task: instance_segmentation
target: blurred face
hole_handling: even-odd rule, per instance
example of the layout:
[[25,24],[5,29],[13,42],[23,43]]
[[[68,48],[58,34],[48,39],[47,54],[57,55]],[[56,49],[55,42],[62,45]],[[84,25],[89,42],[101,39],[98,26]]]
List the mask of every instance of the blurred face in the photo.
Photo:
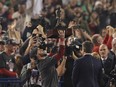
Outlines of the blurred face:
[[75,6],[77,4],[77,0],[71,0],[70,4],[71,6]]
[[70,37],[69,37],[66,43],[68,47],[69,45],[70,47],[71,41],[72,43],[72,38]]
[[37,55],[37,57],[41,58],[39,57],[44,57],[46,54],[43,49],[38,48]]
[[79,38],[80,40],[81,36],[81,31],[78,29],[76,29],[75,32],[75,36]]
[[11,44],[9,45],[5,45],[6,50],[11,53],[13,52],[13,45]]
[[19,48],[19,46],[18,45],[14,45],[13,48],[13,52],[16,52]]
[[58,32],[60,36],[60,37],[64,37],[65,35],[64,31],[65,32],[66,31],[60,30]]
[[14,13],[14,8],[12,6],[9,10],[10,13]]
[[103,43],[103,39],[100,35],[97,40],[98,43],[101,44]]
[[104,29],[103,28],[101,35],[102,33],[102,37],[105,37],[107,33],[108,32]]
[[45,3],[48,4],[52,4],[53,0],[45,0]]
[[38,34],[38,30],[36,29],[34,29],[32,33],[32,34],[36,34],[37,35]]
[[31,59],[31,67],[34,68],[35,68],[36,64],[34,59],[31,58],[30,61]]
[[92,15],[93,18],[97,18],[98,14],[95,12],[93,12]]
[[4,51],[4,45],[0,44],[0,52]]
[[25,12],[25,7],[26,9],[25,5],[19,5],[18,9],[19,7],[19,11],[21,14]]
[[66,18],[65,17],[65,13],[63,9],[62,9],[60,14],[62,19]]
[[108,55],[108,50],[107,46],[102,44],[99,48],[99,53],[102,58],[106,58]]
[[31,63],[35,63],[35,60],[34,59],[30,59],[31,61]]

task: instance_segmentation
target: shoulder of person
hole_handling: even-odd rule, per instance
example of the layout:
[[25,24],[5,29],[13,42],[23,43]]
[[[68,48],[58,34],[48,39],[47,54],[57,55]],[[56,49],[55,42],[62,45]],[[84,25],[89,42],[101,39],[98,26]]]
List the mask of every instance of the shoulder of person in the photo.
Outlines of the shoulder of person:
[[21,72],[25,72],[27,69],[27,65],[28,64],[24,65]]
[[113,51],[109,51],[109,55],[111,55],[115,56],[115,53]]
[[2,57],[3,52],[1,52],[0,55],[0,59],[1,61]]
[[115,57],[115,55],[111,50],[108,55],[109,60],[110,59],[114,59]]
[[0,57],[2,57],[7,54],[5,52],[1,52],[0,55]]
[[2,53],[4,52],[0,52],[0,55],[4,54]]
[[83,60],[84,58],[84,56],[81,57],[75,60],[75,62],[78,62]]

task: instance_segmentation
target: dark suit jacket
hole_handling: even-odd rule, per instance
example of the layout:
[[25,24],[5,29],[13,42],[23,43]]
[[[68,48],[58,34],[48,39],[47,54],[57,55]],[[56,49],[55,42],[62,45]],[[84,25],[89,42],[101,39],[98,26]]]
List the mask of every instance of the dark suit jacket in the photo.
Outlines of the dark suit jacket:
[[[110,75],[110,72],[114,69],[115,65],[115,60],[116,62],[115,58],[116,60],[115,56],[116,55],[110,52],[108,55],[108,57],[105,62],[106,63],[102,64],[102,66],[104,69],[106,74],[109,75]],[[102,60],[101,59],[101,61],[102,61]]]
[[74,64],[72,75],[73,87],[100,87],[100,82],[99,82],[101,79],[102,71],[102,67],[101,62],[92,56],[90,55],[85,55],[85,56],[81,58],[76,60]]
[[112,76],[112,74],[111,73],[114,68],[116,63],[115,64],[116,61],[115,54],[110,51],[109,55],[108,53],[108,58],[106,59],[104,63],[103,62],[101,59],[102,67],[103,67],[105,72],[105,76],[103,77],[105,85],[107,85],[109,78],[113,77],[114,78],[114,76]]

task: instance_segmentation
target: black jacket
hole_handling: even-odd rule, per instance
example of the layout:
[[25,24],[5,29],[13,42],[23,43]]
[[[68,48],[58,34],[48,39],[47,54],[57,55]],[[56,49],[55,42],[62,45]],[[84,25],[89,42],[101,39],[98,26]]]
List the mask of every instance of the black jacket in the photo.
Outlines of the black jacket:
[[86,55],[81,58],[75,61],[72,74],[73,87],[100,87],[100,83],[102,76],[101,78],[102,72],[102,67],[101,62],[92,56],[90,55]]
[[112,77],[113,79],[114,77],[112,73],[113,70],[116,64],[116,60],[115,55],[114,53],[110,51],[108,55],[108,57],[103,64],[103,60],[101,60],[102,66],[102,67],[104,70],[104,74],[103,78],[105,85],[104,87],[106,87],[110,84],[108,83]]

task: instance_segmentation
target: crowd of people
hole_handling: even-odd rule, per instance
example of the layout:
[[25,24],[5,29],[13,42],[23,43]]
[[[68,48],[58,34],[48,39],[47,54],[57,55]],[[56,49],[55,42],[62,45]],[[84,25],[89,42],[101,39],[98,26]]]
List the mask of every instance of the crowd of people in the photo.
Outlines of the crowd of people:
[[[23,87],[116,87],[116,4],[115,6],[116,0],[0,0],[0,78],[18,78],[22,81]],[[8,86],[10,87],[10,83]]]

